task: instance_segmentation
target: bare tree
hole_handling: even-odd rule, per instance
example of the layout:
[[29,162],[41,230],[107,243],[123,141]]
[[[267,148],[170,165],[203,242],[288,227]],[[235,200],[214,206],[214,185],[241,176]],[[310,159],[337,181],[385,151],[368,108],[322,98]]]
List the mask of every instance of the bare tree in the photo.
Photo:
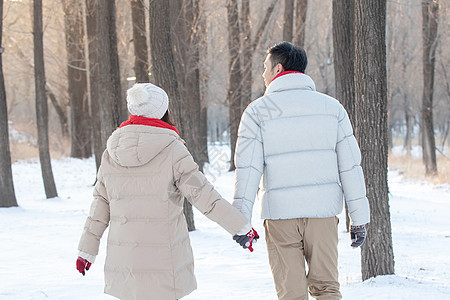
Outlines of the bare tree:
[[241,36],[242,40],[241,41],[242,50],[240,50],[242,62],[243,66],[241,71],[242,75],[242,80],[241,99],[240,108],[242,112],[246,107],[252,100],[252,88],[253,76],[252,77],[253,62],[252,64],[254,52],[253,45],[253,39],[251,22],[250,7],[250,0],[241,0],[241,19],[240,17]]
[[17,206],[17,203],[14,190],[11,166],[11,160],[9,140],[8,121],[8,114],[4,78],[3,71],[2,56],[4,49],[2,46],[3,18],[3,0],[0,0],[0,146],[3,150],[0,156],[0,207],[10,207]]
[[230,171],[235,170],[234,159],[234,151],[237,140],[237,133],[241,115],[241,93],[242,87],[241,83],[243,78],[241,70],[240,49],[240,42],[239,13],[237,0],[228,0],[227,5],[228,35],[228,47],[230,55],[229,68],[229,83],[227,97],[227,101],[229,108],[230,143],[232,153],[230,163]]
[[38,145],[41,168],[46,196],[48,198],[57,197],[57,193],[52,170],[49,149],[48,122],[48,109],[46,92],[43,44],[42,4],[42,0],[35,0],[33,3],[33,27],[34,49],[34,58],[36,110],[36,119],[38,135]]
[[[65,105],[58,98],[55,93],[55,89],[46,81],[46,92],[59,118],[61,130],[63,136],[68,136],[68,119],[66,115],[65,109]],[[23,47],[20,45],[18,43],[13,37],[9,36],[9,41],[16,46],[16,52],[17,56],[24,60],[29,67],[34,70],[34,64],[33,60],[26,55],[23,51]]]
[[98,93],[102,96],[99,104],[101,124],[101,134],[102,148],[105,149],[107,140],[112,133],[123,119],[123,107],[121,91],[119,62],[117,48],[116,26],[115,22],[116,16],[115,1],[103,0],[98,0],[98,49],[97,47],[98,55],[99,77]]
[[205,10],[205,3],[203,0],[199,0],[198,9],[199,10],[198,14],[199,16],[196,25],[195,38],[198,49],[198,58],[197,67],[199,71],[200,106],[200,111],[198,136],[199,144],[202,148],[199,154],[199,163],[202,169],[204,164],[209,162],[208,143],[208,100],[206,96],[206,92],[209,78],[207,71],[203,68],[204,62],[207,58],[208,50],[207,20]]
[[333,0],[333,32],[334,64],[336,88],[336,95],[338,100],[342,103],[346,110],[353,126],[356,126],[355,109],[355,97],[354,74],[354,58],[355,52],[354,29],[354,0],[346,1]]
[[415,14],[419,12],[419,7],[412,2],[404,3],[388,2],[387,11],[387,27],[388,89],[388,99],[389,105],[388,109],[389,127],[389,147],[391,150],[394,145],[394,139],[397,132],[401,132],[404,136],[403,147],[409,157],[411,153],[412,141],[414,133],[413,131],[416,120],[417,113],[414,107],[418,107],[419,93],[418,85],[413,83],[415,79],[421,80],[417,74],[422,62],[418,55],[421,44],[416,37],[419,29],[415,24],[417,21]]
[[388,133],[387,122],[387,89],[385,33],[386,19],[386,1],[359,0],[355,2],[355,84],[356,106],[356,135],[362,152],[362,165],[364,172],[371,214],[366,243],[362,247],[361,256],[362,280],[379,275],[394,274],[393,248],[391,230],[387,178]]
[[[206,118],[206,108],[202,104],[202,99],[200,91],[200,70],[199,66],[200,58],[200,45],[203,32],[200,27],[201,7],[201,1],[197,0],[175,0],[170,2],[170,12],[172,23],[171,31],[172,37],[172,48],[175,56],[177,79],[181,100],[180,105],[185,113],[180,116],[180,122],[183,123],[183,137],[186,141],[186,146],[192,154],[194,160],[199,166],[199,170],[203,172],[203,166],[207,159],[207,129],[203,118]],[[189,202],[185,200],[184,205],[184,213],[186,217],[189,231],[195,230],[193,215],[192,206]]]
[[62,0],[64,13],[65,33],[67,56],[68,80],[68,89],[71,112],[70,116],[71,120],[71,157],[80,158],[87,158],[91,156],[92,152],[91,124],[90,119],[90,112],[88,100],[86,64],[85,56],[83,18],[82,4],[81,0],[75,1]]
[[66,105],[60,100],[58,100],[58,98],[53,91],[53,88],[48,84],[50,83],[46,82],[46,92],[48,96],[53,107],[59,118],[62,136],[66,137],[66,136],[70,135],[68,133],[68,120],[66,110]]
[[151,1],[149,8],[149,23],[150,29],[149,33],[150,39],[152,67],[152,74],[154,74],[155,84],[159,86],[165,90],[171,100],[169,103],[169,108],[173,115],[179,131],[184,133],[184,128],[183,123],[180,122],[181,116],[181,100],[174,63],[174,55],[172,49],[172,39],[170,33],[169,3],[165,1]]
[[172,0],[170,3],[170,10],[171,20],[173,20],[171,30],[174,56],[175,60],[175,67],[180,95],[182,100],[180,104],[183,111],[188,112],[180,116],[184,128],[183,137],[186,141],[189,149],[202,172],[203,165],[207,160],[207,140],[206,142],[207,129],[202,114],[206,112],[206,107],[202,103],[202,99],[200,89],[200,51],[201,39],[204,38],[203,32],[200,27],[201,9],[201,1],[197,0]]
[[[332,23],[333,30],[334,66],[335,75],[336,95],[337,99],[342,103],[346,110],[353,126],[356,126],[355,109],[355,97],[354,74],[354,54],[355,50],[354,33],[354,0],[343,1],[337,0],[333,0],[332,15],[333,18]],[[346,203],[345,205],[346,211],[346,227],[348,231],[350,221]]]
[[203,165],[207,160],[207,130],[203,114],[206,114],[206,108],[202,104],[202,100],[200,86],[200,51],[201,39],[204,38],[203,32],[200,27],[201,9],[201,0],[185,0],[185,16],[187,28],[187,36],[186,47],[188,51],[186,57],[186,71],[185,73],[184,100],[190,109],[190,118],[192,118],[192,127],[194,131],[192,143],[192,150],[194,154],[195,161],[199,164],[200,170],[203,171]]
[[[283,40],[286,41],[293,42],[299,46],[304,48],[305,34],[305,28],[308,0],[298,0],[294,2],[294,0],[285,0],[284,14],[283,25]],[[295,19],[294,16],[294,11],[295,13]]]
[[422,120],[421,124],[422,142],[423,159],[426,171],[426,175],[437,175],[436,151],[433,121],[433,91],[434,81],[435,55],[438,38],[437,34],[438,26],[438,19],[439,5],[437,0],[422,0],[422,28],[423,50],[423,78],[424,82],[422,104]]
[[136,82],[149,82],[149,72],[148,53],[146,36],[145,17],[145,11],[144,0],[131,0],[133,31],[134,52],[135,56],[134,61],[134,69],[136,78]]
[[294,12],[294,0],[285,0],[284,14],[283,27],[283,40],[286,41],[292,42],[293,38],[293,32]]
[[[149,14],[151,55],[152,61],[152,68],[155,79],[155,84],[159,86],[165,90],[171,100],[169,103],[169,108],[174,115],[179,130],[182,135],[187,130],[183,122],[181,97],[177,80],[177,73],[175,69],[171,29],[170,18],[170,6],[168,1],[150,1]],[[184,204],[184,211],[189,231],[195,230],[194,220],[193,218],[192,207],[185,199]]]
[[89,99],[92,117],[93,144],[96,165],[97,171],[101,163],[102,154],[104,150],[101,137],[101,121],[99,116],[100,112],[99,75],[98,46],[98,0],[86,0],[86,21],[85,23],[87,36],[89,69],[88,68],[89,86]]
[[[239,122],[243,111],[252,100],[252,60],[256,49],[259,44],[269,20],[273,12],[277,0],[272,1],[266,10],[265,16],[253,36],[250,20],[250,8],[248,0],[242,1],[242,18],[239,17],[238,5],[236,0],[228,0],[227,5],[228,37],[228,47],[230,55],[229,66],[229,79],[227,97],[226,101],[229,107],[229,117],[230,139],[231,154],[230,171],[235,170],[234,157]],[[241,42],[241,35],[243,40]],[[241,25],[243,29],[240,29]]]
[[296,2],[296,6],[295,10],[296,14],[295,21],[295,26],[294,43],[301,47],[305,47],[305,34],[307,10],[308,4],[308,0],[297,0]]

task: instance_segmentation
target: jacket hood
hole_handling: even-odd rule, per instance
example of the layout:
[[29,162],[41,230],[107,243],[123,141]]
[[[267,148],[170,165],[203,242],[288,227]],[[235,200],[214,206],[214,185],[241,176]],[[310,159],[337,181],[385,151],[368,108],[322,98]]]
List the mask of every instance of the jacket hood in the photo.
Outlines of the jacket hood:
[[286,74],[274,79],[269,85],[265,91],[265,95],[269,94],[269,93],[287,90],[301,89],[315,91],[316,89],[315,85],[312,79],[308,75],[301,73],[289,73],[291,74]]
[[111,158],[118,164],[125,167],[134,167],[146,164],[159,154],[164,149],[177,139],[181,139],[175,131],[168,129],[143,125],[127,125],[114,131],[107,141],[107,150]]

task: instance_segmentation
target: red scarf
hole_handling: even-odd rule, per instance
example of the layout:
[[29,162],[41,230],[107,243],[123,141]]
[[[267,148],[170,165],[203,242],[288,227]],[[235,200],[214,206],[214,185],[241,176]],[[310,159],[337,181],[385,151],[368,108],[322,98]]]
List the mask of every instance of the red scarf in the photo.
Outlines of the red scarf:
[[128,125],[143,125],[156,127],[170,129],[174,131],[178,134],[179,134],[176,128],[173,126],[159,119],[151,118],[144,117],[135,115],[130,115],[128,120],[122,123],[119,127],[120,128],[121,128]]
[[296,71],[284,71],[275,76],[272,80],[273,81],[277,78],[284,75],[294,73],[298,73],[303,74],[302,72]]

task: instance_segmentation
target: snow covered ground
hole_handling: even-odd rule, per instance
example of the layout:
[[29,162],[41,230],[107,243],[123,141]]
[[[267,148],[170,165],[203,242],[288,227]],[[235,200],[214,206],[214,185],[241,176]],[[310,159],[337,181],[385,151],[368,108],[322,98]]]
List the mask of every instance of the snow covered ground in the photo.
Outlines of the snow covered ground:
[[[115,299],[103,293],[103,267],[106,243],[104,237],[98,258],[84,278],[75,269],[78,242],[92,197],[92,187],[95,177],[95,160],[62,159],[53,161],[53,167],[59,198],[45,199],[38,160],[14,163],[13,168],[16,195],[20,208],[0,208],[0,299]],[[339,265],[341,288],[344,299],[450,299],[450,186],[436,186],[426,183],[405,181],[393,170],[389,175],[390,200],[396,275],[378,277],[362,282],[360,272],[360,249],[351,249],[349,235],[345,231],[345,216],[340,214],[339,245]],[[224,230],[195,210],[196,231],[190,234],[195,257],[198,289],[182,300],[216,299],[239,300],[245,299],[274,300],[276,296],[268,263],[262,223],[258,216],[256,203],[253,224],[261,237],[253,253],[239,247]],[[220,193],[231,200],[234,174],[225,172],[217,160],[205,171]]]

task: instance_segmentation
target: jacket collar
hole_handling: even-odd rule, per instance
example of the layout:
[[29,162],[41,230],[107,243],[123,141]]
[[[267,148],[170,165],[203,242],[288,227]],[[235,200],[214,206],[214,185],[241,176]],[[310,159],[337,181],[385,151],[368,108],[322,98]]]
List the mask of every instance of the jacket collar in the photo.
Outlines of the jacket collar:
[[269,85],[266,90],[264,94],[266,95],[270,93],[282,91],[287,90],[298,89],[315,91],[316,89],[315,85],[312,79],[308,75],[301,73],[289,73],[275,78]]
[[[177,140],[181,140],[178,134],[173,130],[164,127],[142,124],[129,124],[115,130],[109,138],[107,142],[107,150],[112,160],[118,164],[125,167],[133,167],[140,166],[145,164],[157,156],[162,151],[168,147],[172,143]],[[143,126],[130,126],[132,125],[145,125]]]
[[162,128],[170,129],[174,131],[178,134],[179,134],[176,128],[173,126],[159,119],[149,118],[141,116],[134,115],[130,115],[128,120],[124,122],[123,121],[119,127],[120,128],[121,128],[128,125],[141,125],[152,126]]

